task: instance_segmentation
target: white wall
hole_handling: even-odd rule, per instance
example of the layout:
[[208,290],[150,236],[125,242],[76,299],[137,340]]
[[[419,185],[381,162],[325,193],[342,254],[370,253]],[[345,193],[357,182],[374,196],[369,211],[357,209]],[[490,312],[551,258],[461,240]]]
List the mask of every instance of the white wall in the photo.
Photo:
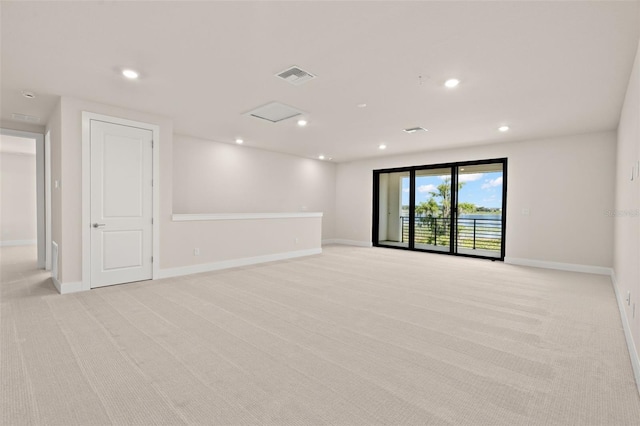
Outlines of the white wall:
[[335,201],[335,164],[257,149],[251,147],[226,144],[174,134],[173,155],[173,185],[177,190],[173,194],[173,213],[236,213],[279,212],[323,212],[322,237],[326,239],[333,237]]
[[[513,143],[488,145],[448,150],[433,151],[339,164],[337,169],[336,238],[366,243],[371,241],[372,205],[372,170],[377,169],[508,157],[508,176],[506,250],[506,257],[583,265],[609,267],[613,265],[613,219],[605,214],[613,205],[613,198],[616,135],[613,131]],[[531,210],[528,217],[521,214],[524,208]]]
[[[36,155],[0,152],[0,245],[24,244],[31,241],[35,244],[37,237],[37,211],[36,178]],[[25,140],[25,143],[35,144],[34,140]]]
[[[508,180],[507,257],[596,266],[613,266],[613,218],[604,213],[614,207],[613,188],[616,134],[611,132],[429,152],[334,165],[245,147],[227,145],[180,136],[173,136],[171,120],[146,114],[69,98],[62,98],[60,105],[49,128],[52,136],[53,180],[59,179],[61,186],[53,195],[54,239],[60,246],[60,271],[63,282],[80,282],[82,269],[81,212],[81,112],[87,111],[155,124],[160,127],[160,222],[161,270],[320,247],[320,219],[294,219],[262,221],[172,222],[172,213],[204,213],[243,212],[299,210],[303,204],[310,211],[323,211],[327,216],[321,221],[325,238],[371,242],[372,169],[504,157],[509,157]],[[332,209],[332,189],[335,188],[335,214]],[[201,256],[193,256],[194,247],[201,248]],[[530,216],[520,215],[523,208],[530,209]],[[256,182],[261,178],[270,181],[265,184]],[[273,183],[277,189],[267,189]]]
[[[216,269],[222,264],[233,265],[235,261],[253,258],[267,259],[277,254],[310,253],[318,253],[321,246],[322,217],[306,218],[263,219],[243,220],[219,220],[188,222],[173,222],[166,232],[162,234],[163,255],[161,275],[166,276],[175,275],[174,271],[182,268],[186,270],[201,271]],[[194,254],[194,248],[199,248],[199,256]],[[201,265],[205,269],[192,269],[197,265]]]
[[[201,264],[207,265],[255,257],[266,257],[293,251],[302,252],[319,249],[321,245],[321,229],[326,228],[327,235],[332,235],[335,179],[335,165],[247,148],[231,146],[179,136],[175,147],[171,119],[67,97],[62,97],[47,126],[51,134],[52,166],[52,180],[58,180],[60,186],[52,192],[52,234],[59,247],[59,281],[75,288],[82,278],[82,112],[85,111],[157,125],[160,130],[160,162],[159,166],[160,206],[160,272]],[[180,222],[172,221],[172,213],[218,213],[245,208],[257,212],[261,206],[268,206],[269,211],[299,211],[304,204],[308,211],[326,211],[326,218],[301,218],[266,220]],[[242,205],[248,200],[231,187],[236,179],[240,179],[239,189],[249,192],[251,203]],[[255,179],[264,180],[253,190],[248,189]],[[215,166],[213,171],[205,160],[208,156]],[[174,187],[174,159],[178,175]],[[200,255],[195,257],[193,251],[196,247],[200,249]],[[178,206],[175,211],[173,204],[175,192]],[[281,186],[269,189],[270,182]],[[219,181],[227,182],[222,187],[216,186]],[[243,172],[248,173],[245,181],[241,176]],[[215,185],[208,186],[212,178]]]
[[[162,267],[173,268],[202,264],[209,265],[241,259],[268,256],[279,253],[301,252],[320,249],[322,239],[333,238],[335,202],[335,164],[256,149],[250,147],[225,144],[174,134],[173,155],[173,213],[182,214],[323,212],[323,218],[300,218],[186,222],[172,222],[164,234]],[[200,254],[194,255],[196,247]]]
[[[61,102],[59,102],[51,113],[46,129],[50,134],[50,152],[51,156],[50,160],[51,174],[51,240],[61,247],[63,242],[62,237],[62,187],[54,185],[60,183],[62,174],[62,141],[61,128],[62,124],[61,117]],[[58,280],[62,280],[62,255],[60,252],[57,259],[57,265],[52,265],[52,270],[57,271],[57,276]]]
[[62,97],[55,109],[47,125],[47,131],[51,131],[52,180],[59,182],[59,187],[52,190],[52,239],[59,245],[58,276],[61,284],[76,284],[82,281],[82,112],[86,111],[158,125],[160,129],[160,209],[161,213],[160,222],[161,234],[171,222],[171,176],[172,126],[171,120],[153,115],[67,97]]
[[[616,180],[616,190],[614,226],[615,230],[614,261],[614,269],[618,293],[624,301],[629,291],[631,296],[630,304],[622,303],[624,312],[635,346],[636,354],[640,353],[640,197],[640,170],[638,170],[638,161],[640,161],[640,43],[631,75],[618,129]],[[631,180],[633,168],[636,167],[635,178]],[[635,316],[632,314],[635,303]]]

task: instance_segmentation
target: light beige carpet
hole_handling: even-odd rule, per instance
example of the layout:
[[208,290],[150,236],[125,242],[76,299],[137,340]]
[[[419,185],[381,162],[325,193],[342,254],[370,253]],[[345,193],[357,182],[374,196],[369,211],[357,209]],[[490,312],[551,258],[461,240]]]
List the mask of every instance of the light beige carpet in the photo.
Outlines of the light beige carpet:
[[325,248],[324,254],[307,258],[165,280],[117,286],[64,296],[57,295],[45,273],[36,270],[32,248],[3,248],[1,279],[1,424],[6,425],[201,424],[230,425],[640,425],[640,406],[612,287],[608,277],[510,266],[503,263],[393,250],[333,246]]

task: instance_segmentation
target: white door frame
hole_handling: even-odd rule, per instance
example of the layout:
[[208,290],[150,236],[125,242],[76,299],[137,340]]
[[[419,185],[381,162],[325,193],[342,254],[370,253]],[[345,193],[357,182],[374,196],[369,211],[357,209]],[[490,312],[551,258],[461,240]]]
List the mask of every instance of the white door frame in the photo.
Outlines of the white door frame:
[[153,137],[153,180],[154,184],[152,189],[153,205],[153,218],[152,233],[153,245],[152,254],[153,258],[152,271],[152,280],[159,277],[160,248],[159,241],[159,147],[159,126],[151,124],[83,111],[82,116],[82,282],[81,291],[91,290],[91,166],[90,145],[91,137],[91,120],[96,120],[121,125],[135,127],[152,131]]
[[46,267],[46,246],[52,243],[46,240],[45,209],[50,207],[50,205],[45,206],[45,160],[50,162],[50,159],[45,159],[44,138],[44,134],[40,133],[29,132],[3,128],[0,128],[0,134],[5,135],[31,139],[35,139],[36,153],[36,180],[37,214],[37,267],[43,269]]
[[50,271],[52,270],[52,219],[51,202],[52,198],[51,151],[50,131],[46,131],[44,138],[44,162],[45,198],[45,270]]

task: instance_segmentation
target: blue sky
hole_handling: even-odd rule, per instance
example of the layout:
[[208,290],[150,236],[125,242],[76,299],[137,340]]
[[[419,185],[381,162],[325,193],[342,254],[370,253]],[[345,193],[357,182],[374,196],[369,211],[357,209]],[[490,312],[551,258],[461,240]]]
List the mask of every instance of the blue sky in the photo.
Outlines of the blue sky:
[[[474,204],[479,207],[498,208],[502,207],[502,172],[491,172],[489,173],[469,173],[460,175],[460,180],[465,183],[459,193],[459,202],[469,202]],[[436,187],[443,182],[444,176],[418,176],[416,179],[416,204],[429,199],[431,195],[430,191],[437,192]],[[402,205],[408,205],[409,201],[409,178],[402,178]]]

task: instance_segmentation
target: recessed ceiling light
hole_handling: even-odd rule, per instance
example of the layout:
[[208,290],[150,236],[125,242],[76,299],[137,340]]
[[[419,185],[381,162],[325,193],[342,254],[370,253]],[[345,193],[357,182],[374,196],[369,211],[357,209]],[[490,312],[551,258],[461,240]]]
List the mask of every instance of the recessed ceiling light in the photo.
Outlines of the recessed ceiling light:
[[28,99],[34,99],[36,97],[35,93],[31,92],[32,91],[28,91],[24,90],[26,91],[22,91],[23,98],[24,97]]
[[497,129],[501,132],[506,132],[510,129],[509,126],[505,125],[501,126]]
[[367,104],[365,103],[361,103],[357,104],[357,107],[360,108],[366,108],[367,106]]
[[318,159],[323,160],[325,159],[325,156],[324,155],[320,155],[319,154]]
[[452,79],[448,79],[444,84],[447,88],[453,88],[459,85],[460,81],[460,80],[453,78]]
[[139,77],[139,73],[137,71],[130,69],[124,69],[122,72],[123,76],[124,76],[129,79],[136,79]]
[[388,147],[384,144],[380,144],[378,148],[381,150],[383,150],[387,148]]
[[236,138],[235,142],[237,143],[235,144],[243,144],[244,140],[243,142],[243,139],[239,138]]
[[307,120],[303,119],[299,119],[297,122],[298,126],[303,127],[307,125],[308,124]]

